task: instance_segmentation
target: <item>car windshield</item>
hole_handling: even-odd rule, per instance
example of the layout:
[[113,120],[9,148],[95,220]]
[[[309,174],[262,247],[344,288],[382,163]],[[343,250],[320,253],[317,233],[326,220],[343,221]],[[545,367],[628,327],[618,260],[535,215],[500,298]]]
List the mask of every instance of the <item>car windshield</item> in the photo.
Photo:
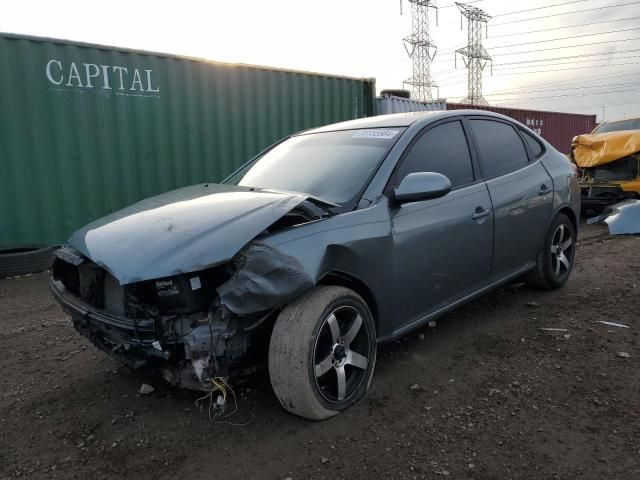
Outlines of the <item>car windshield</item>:
[[640,130],[640,119],[631,119],[625,120],[612,122],[608,122],[600,125],[594,131],[594,133],[602,133],[618,131],[633,130]]
[[400,128],[376,128],[368,129],[338,131],[308,134],[292,137],[279,144],[229,178],[226,183],[244,186],[301,192],[344,206],[354,201],[363,189],[404,129]]

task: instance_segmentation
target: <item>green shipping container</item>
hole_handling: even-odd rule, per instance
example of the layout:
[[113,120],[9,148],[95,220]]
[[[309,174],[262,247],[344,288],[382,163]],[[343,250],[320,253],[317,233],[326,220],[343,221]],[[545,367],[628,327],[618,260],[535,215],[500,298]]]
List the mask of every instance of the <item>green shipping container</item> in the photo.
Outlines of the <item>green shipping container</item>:
[[0,33],[0,247],[35,243],[56,244],[64,242],[75,228],[143,198],[186,185],[206,181],[217,182],[273,142],[293,132],[333,122],[374,115],[375,103],[375,80],[350,78],[262,67],[221,63],[185,57]]

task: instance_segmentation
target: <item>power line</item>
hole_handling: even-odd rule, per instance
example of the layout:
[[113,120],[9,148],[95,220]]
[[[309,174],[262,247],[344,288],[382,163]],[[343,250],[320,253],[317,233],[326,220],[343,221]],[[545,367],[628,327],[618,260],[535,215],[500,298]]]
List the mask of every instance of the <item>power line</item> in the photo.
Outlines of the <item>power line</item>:
[[[556,91],[562,91],[581,90],[591,88],[616,87],[625,86],[636,86],[640,85],[640,83],[636,82],[629,82],[625,83],[615,83],[611,84],[591,85],[580,85],[569,87],[555,87],[551,90]],[[495,96],[500,96],[516,94],[526,94],[544,92],[549,92],[550,89],[543,89],[539,90],[510,91],[499,93],[501,92],[487,94],[486,96],[494,97]],[[502,99],[496,99],[496,101],[502,101]]]
[[564,15],[573,14],[584,13],[584,12],[600,10],[618,7],[621,7],[633,5],[640,3],[640,1],[632,2],[621,4],[610,5],[579,10],[536,17],[533,17],[505,22],[494,24],[492,24],[492,27],[500,26],[510,24],[526,21],[530,21]]
[[623,63],[621,64],[610,64],[596,65],[577,67],[573,67],[561,69],[542,70],[530,71],[519,72],[507,73],[499,73],[493,76],[506,76],[526,74],[546,73],[562,71],[575,70],[580,70],[588,68],[590,69],[597,68],[606,68],[618,66],[629,66],[629,63]]
[[581,3],[589,0],[573,0],[567,2],[538,7],[518,11],[508,12],[504,13],[495,15],[492,17],[498,17],[510,15],[527,12],[544,9],[557,7],[570,4]]
[[[497,49],[508,48],[518,46],[551,42],[600,35],[620,33],[632,31],[640,30],[640,27],[635,27],[633,28],[613,30],[602,32],[598,32],[586,34],[542,40],[506,45],[502,45],[491,47],[493,49]],[[633,38],[629,39],[622,39],[574,45],[564,46],[542,49],[537,49],[520,52],[505,53],[503,54],[498,53],[496,56],[502,56],[523,53],[528,53],[541,51],[556,50],[566,48],[571,48],[596,45],[601,44],[636,40],[640,38]],[[440,56],[454,53],[454,51],[440,52]],[[561,27],[565,29],[569,27]]]
[[[627,53],[636,52],[640,51],[640,49],[626,49],[626,50],[610,52],[605,52],[589,54],[574,55],[570,56],[556,57],[545,59],[543,61],[552,61],[568,59],[579,58],[584,57],[603,56],[614,55],[622,53]],[[501,63],[496,65],[497,66],[514,65],[528,63],[540,62],[542,60],[529,60],[527,61],[522,61]]]
[[[455,7],[457,6],[456,3],[452,3],[444,6],[438,7],[440,10],[443,9]],[[469,4],[478,3],[484,1],[482,0],[472,0],[465,3]]]
[[[493,76],[499,76],[497,77],[525,74],[532,74],[552,72],[571,70],[580,70],[588,68],[602,68],[624,66],[637,66],[636,65],[623,64],[602,65],[590,66],[576,67],[565,69],[540,70],[523,72],[507,73],[501,73]],[[568,83],[577,82],[583,80],[588,80],[600,78],[611,78],[612,74],[606,74],[602,75],[596,75],[581,77],[578,79],[573,79],[549,83],[547,82],[536,85],[537,86],[547,86],[552,87],[558,85],[564,85]],[[638,72],[622,73],[616,72],[615,77],[638,76],[640,73]],[[444,88],[465,83],[464,81],[460,81],[456,82],[444,82],[442,86]]]
[[454,85],[458,85],[468,82],[465,80],[463,81],[461,81],[449,83],[445,83],[442,88]]
[[444,76],[435,74],[434,76],[441,80],[447,81],[461,78],[459,74],[465,74],[466,76],[466,70],[460,69],[458,69],[458,74]]
[[555,47],[546,48],[540,49],[528,50],[498,54],[495,56],[505,56],[518,55],[528,53],[548,51],[556,50],[568,48],[578,48],[588,46],[607,44],[621,42],[626,42],[631,41],[640,40],[640,37],[632,37],[634,38],[629,38],[617,40],[613,40],[580,44],[571,45]]
[[494,46],[492,49],[497,49],[508,48],[518,46],[551,42],[585,37],[626,32],[640,30],[640,27],[635,27],[633,28],[613,30],[603,32],[599,32],[563,37],[556,38],[544,40],[540,40],[507,45]]
[[434,76],[440,76],[445,75],[447,76],[452,74],[458,74],[463,72],[463,70],[459,69],[450,69],[452,70],[447,70],[440,72],[434,72]]
[[[640,99],[626,99],[628,100],[618,102],[608,103],[601,102],[599,103],[591,103],[586,105],[582,105],[574,106],[570,107],[571,110],[578,110],[591,109],[601,107],[607,107],[623,105],[633,105],[640,104]],[[525,103],[532,103],[530,102],[522,102]],[[636,91],[635,89],[631,91]]]
[[[540,70],[523,72],[507,73],[500,73],[494,76],[500,77],[525,74],[532,74],[552,72],[571,70],[580,70],[588,68],[602,68],[624,66],[637,66],[626,63],[624,64],[601,65],[591,66],[575,67],[566,69],[562,69]],[[573,82],[581,81],[583,79],[611,78],[612,74],[607,74],[603,75],[599,75],[583,77],[576,79],[567,80],[559,82],[546,83],[539,84],[539,86],[548,86],[561,85]],[[445,81],[442,86],[444,88],[465,83],[464,81],[450,82]],[[639,75],[637,72],[625,73],[627,74],[616,72],[614,76],[619,77]]]
[[[531,85],[534,87],[551,87],[561,85],[565,85],[569,83],[579,82],[585,80],[602,79],[611,78],[611,74],[600,74],[602,75],[586,76],[581,76],[577,78],[561,81],[551,82],[547,82]],[[636,76],[640,76],[640,72],[631,72],[629,73],[623,73],[625,74],[616,73],[616,78],[621,77]],[[516,90],[522,90],[522,88],[517,89]]]
[[[594,58],[594,59],[579,60],[558,62],[559,63],[548,63],[542,64],[530,65],[508,66],[500,68],[496,67],[494,71],[512,70],[516,69],[529,68],[539,68],[543,67],[564,65],[598,61],[602,61],[602,59],[598,59]],[[640,55],[629,55],[631,56],[612,57],[611,60],[618,60],[640,58]],[[549,60],[541,59],[543,60],[537,60],[531,62],[548,62]]]
[[608,23],[636,20],[640,19],[640,15],[635,17],[630,17],[622,19],[607,20],[595,22],[583,23],[581,24],[565,25],[558,27],[548,28],[544,29],[507,33],[509,34],[493,35],[487,39],[491,40],[497,38],[507,37],[521,35],[525,35],[558,30],[564,30],[568,28],[597,25],[599,24]]
[[[527,74],[549,73],[562,71],[590,69],[597,68],[605,68],[623,66],[637,66],[626,63],[621,64],[612,64],[594,65],[561,69],[551,69],[507,73],[500,73],[492,75],[495,77],[509,76]],[[450,83],[446,81],[442,86],[443,88],[464,83],[464,81]],[[586,77],[580,77],[585,79],[592,78],[608,78],[612,76],[612,73],[607,75]],[[580,79],[566,80],[564,83],[575,81],[580,81]],[[615,76],[628,76],[628,75],[617,73],[616,71]]]
[[[496,68],[501,71],[498,76],[526,74],[531,75],[542,73],[599,68],[628,67],[631,62],[584,66],[568,68],[551,69],[547,67],[558,65],[577,64],[588,62],[625,60],[630,59],[640,58],[640,55],[624,56],[614,56],[640,50],[640,49],[627,49],[622,51],[560,57],[535,60],[502,63]],[[638,73],[621,74],[615,71],[615,74],[596,75],[547,84],[531,85],[519,91],[514,90],[498,93],[491,93],[487,96],[504,96],[510,94],[531,94],[539,92],[548,92],[552,93],[582,89],[605,88],[610,90],[601,92],[568,94],[537,97],[533,96],[510,99],[506,98],[496,99],[497,102],[521,101],[525,103],[546,98],[557,98],[580,97],[588,95],[603,95],[637,90],[612,90],[613,87],[623,87],[629,85],[638,85],[631,83],[623,83],[603,84],[604,80],[598,85],[582,85],[565,86],[587,79],[621,77],[638,76]],[[516,32],[493,36],[491,39],[526,34],[532,34],[569,28],[636,20],[640,19],[640,16],[621,19],[616,19],[570,25],[525,32]],[[592,35],[596,36],[634,31],[640,28],[627,28],[589,34],[585,34],[538,41],[516,43],[508,47],[513,47],[531,44],[538,44],[584,37]],[[528,50],[524,52],[515,52],[508,55],[546,51],[567,48],[577,48],[594,45],[613,43],[617,41],[605,41],[572,46]],[[501,23],[496,25],[547,18],[579,12],[568,12]],[[495,15],[499,17],[528,11],[539,10],[564,5],[564,3],[528,9],[524,11],[511,12]],[[619,6],[623,7],[640,3],[637,1],[620,4],[587,9],[582,11],[602,10]],[[454,69],[434,74],[438,76],[449,75],[454,79],[465,71]],[[558,60],[586,57],[595,57],[587,60],[566,61],[561,63],[548,63]],[[521,68],[527,71],[511,73],[502,73]],[[461,82],[446,83],[447,87],[465,83]],[[557,85],[553,88],[540,89],[545,85]],[[579,3],[586,0],[574,1],[565,4]],[[455,7],[454,3],[440,8]],[[633,38],[618,41],[632,41],[637,39]],[[503,49],[509,46],[499,46],[494,48]],[[630,102],[619,102],[624,105]],[[480,0],[466,2],[475,3]],[[580,108],[590,108],[584,106]]]
[[618,90],[611,91],[599,92],[589,92],[569,94],[554,95],[550,96],[516,98],[500,99],[493,102],[512,102],[516,101],[520,103],[530,103],[530,101],[534,101],[546,99],[551,99],[569,97],[573,98],[578,97],[598,95],[612,94],[617,93],[636,92],[639,90],[636,88],[632,89]]
[[622,105],[629,105],[640,104],[640,98],[639,100],[631,99],[630,101],[618,102],[614,103],[602,104],[603,103],[595,104],[589,104],[591,105],[573,107],[571,108],[578,109],[583,109],[599,107],[606,107]]
[[443,77],[454,77],[460,74],[461,73],[465,73],[465,70],[461,68],[457,68],[459,69],[455,69],[442,72],[438,73],[435,73],[434,76]]

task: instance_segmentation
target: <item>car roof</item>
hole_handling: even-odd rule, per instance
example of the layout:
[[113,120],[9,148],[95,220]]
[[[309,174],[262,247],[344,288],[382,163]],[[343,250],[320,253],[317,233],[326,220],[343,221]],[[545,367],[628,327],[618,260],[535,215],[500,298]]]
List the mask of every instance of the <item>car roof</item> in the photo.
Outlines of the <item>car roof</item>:
[[[628,121],[633,121],[640,120],[640,116],[631,116],[633,117],[619,118],[615,119],[605,120],[596,125],[592,131],[591,130],[591,134],[597,134],[598,129],[603,126]],[[620,131],[618,130],[614,130],[611,132],[616,131]]]
[[623,122],[627,120],[640,120],[640,116],[631,116],[629,117],[622,118],[618,118],[602,121],[598,126],[606,124],[621,122]]
[[640,116],[636,117],[617,118],[610,120],[606,120],[602,122],[601,122],[597,125],[595,127],[591,132],[592,133],[596,131],[599,128],[604,125],[609,125],[613,123],[625,122],[631,120],[631,121],[636,120],[640,120]]
[[507,116],[484,110],[468,109],[460,109],[462,110],[438,111],[427,111],[380,115],[352,120],[331,124],[301,132],[298,134],[304,134],[346,130],[376,128],[408,127],[417,123],[424,125],[446,118],[457,117],[464,115],[480,115],[500,118],[514,122],[514,119]]

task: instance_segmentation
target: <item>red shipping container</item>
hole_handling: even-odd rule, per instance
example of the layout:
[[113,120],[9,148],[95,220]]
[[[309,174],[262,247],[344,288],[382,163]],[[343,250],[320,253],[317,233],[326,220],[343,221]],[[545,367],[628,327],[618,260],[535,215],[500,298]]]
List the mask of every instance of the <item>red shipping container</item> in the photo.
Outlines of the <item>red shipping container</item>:
[[573,137],[582,134],[591,132],[596,127],[596,115],[565,113],[487,106],[471,105],[447,103],[447,110],[466,109],[478,109],[490,111],[508,116],[520,122],[539,134],[562,153],[569,153]]

